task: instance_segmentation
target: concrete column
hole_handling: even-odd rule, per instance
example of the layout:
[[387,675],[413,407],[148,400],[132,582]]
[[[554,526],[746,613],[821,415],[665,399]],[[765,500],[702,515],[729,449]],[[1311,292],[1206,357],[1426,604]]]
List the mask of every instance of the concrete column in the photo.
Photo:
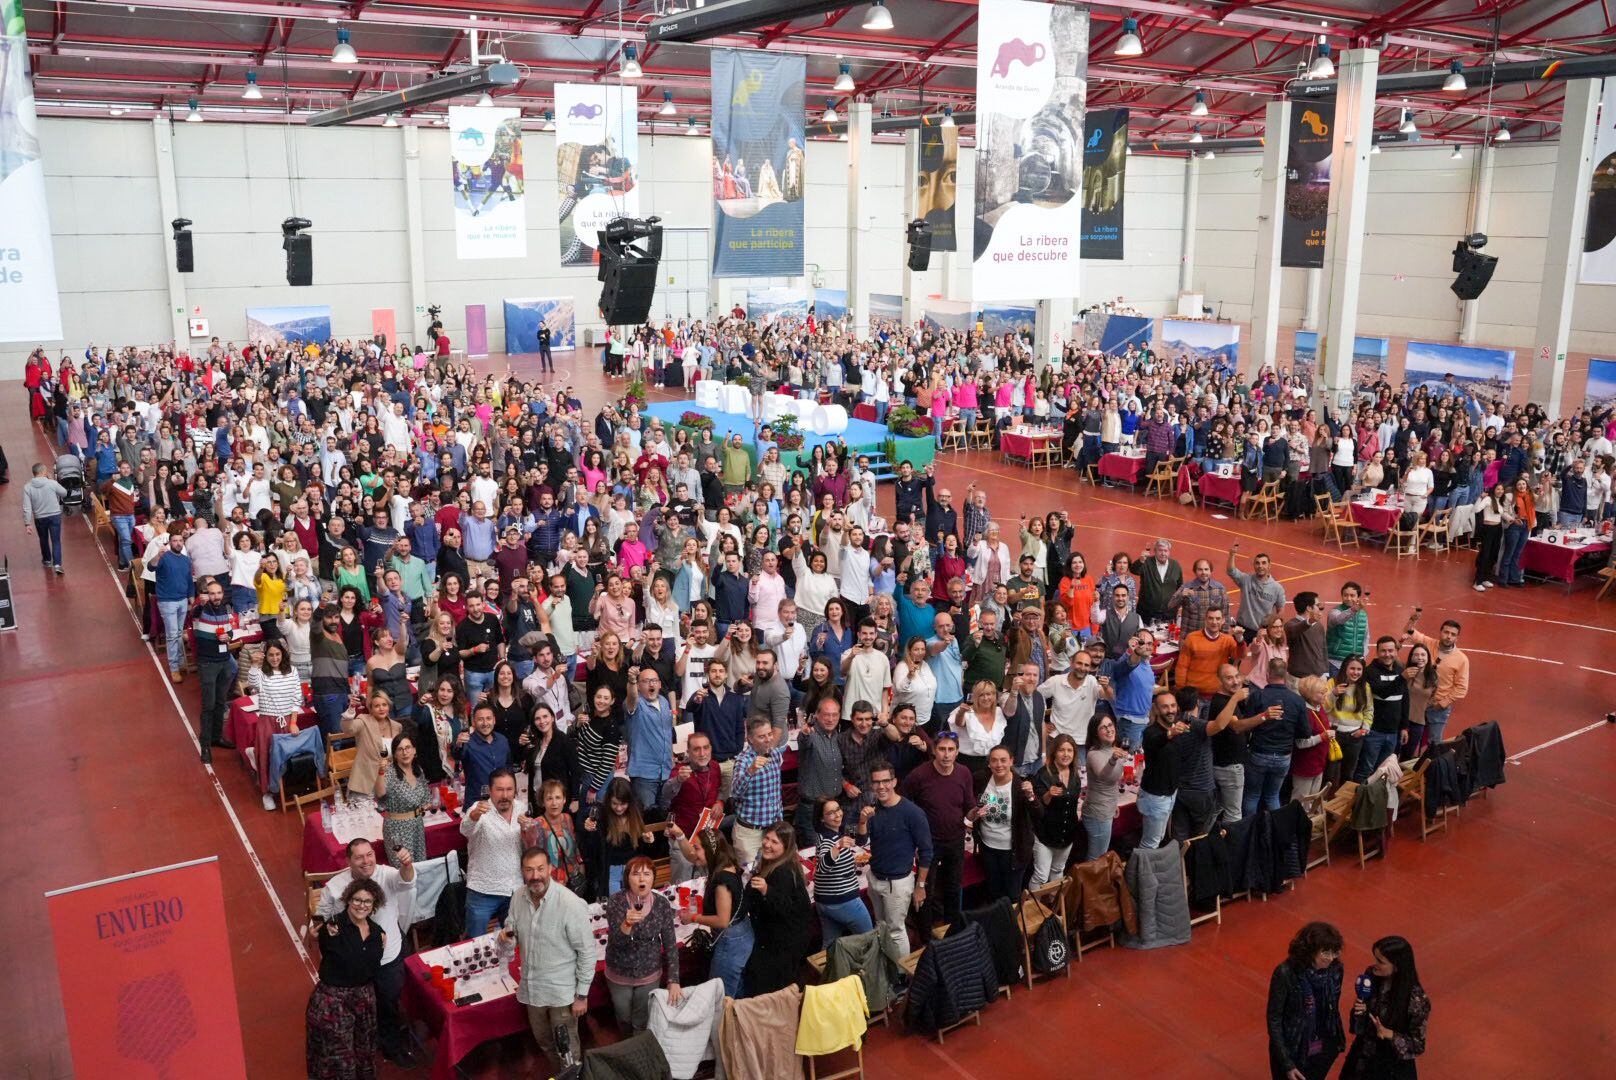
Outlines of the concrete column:
[[[1472,204],[1469,225],[1469,233],[1487,233],[1496,149],[1488,143],[1479,149],[1475,161],[1472,190]],[[1476,341],[1476,328],[1479,317],[1479,299],[1463,302],[1459,338],[1462,343],[1471,344]]]
[[1034,337],[1034,352],[1035,372],[1041,375],[1050,357],[1058,355],[1071,338],[1075,301],[1071,298],[1057,298],[1037,301]]
[[427,292],[421,191],[419,129],[411,123],[400,127],[403,154],[407,224],[407,239],[410,268],[410,300],[412,308],[398,327],[402,341],[413,343],[425,332],[428,322],[427,307],[431,301]]
[[1181,247],[1181,260],[1178,289],[1180,293],[1193,291],[1195,252],[1195,235],[1198,224],[1198,191],[1201,160],[1193,153],[1186,159]]
[[1595,131],[1594,124],[1601,88],[1600,80],[1585,79],[1566,82],[1557,154],[1551,216],[1549,220],[1535,338],[1536,347],[1530,375],[1530,401],[1543,407],[1551,419],[1559,419],[1574,300],[1583,251]]
[[[901,225],[906,230],[907,224],[918,216],[918,194],[915,179],[918,175],[919,163],[919,131],[911,130],[905,133],[904,150],[904,216]],[[921,274],[908,268],[908,255],[907,236],[905,231],[900,237],[900,257],[903,265],[902,276],[902,320],[905,326],[913,324],[922,315],[921,294],[923,283]],[[933,261],[938,260],[940,256],[932,255]]]
[[173,156],[173,134],[170,120],[163,114],[153,119],[153,133],[164,249],[171,337],[178,349],[185,349],[189,342],[188,318],[189,310],[185,277],[177,271],[175,249],[170,222],[183,216],[178,204],[177,185]]
[[847,239],[847,299],[855,336],[861,341],[869,338],[871,281],[873,277],[872,266],[874,256],[871,230],[872,206],[870,191],[873,165],[872,148],[872,105],[866,101],[855,101],[848,106]]
[[1277,345],[1280,310],[1281,278],[1281,246],[1284,216],[1284,200],[1291,104],[1287,98],[1266,104],[1264,138],[1260,181],[1252,314],[1252,347],[1243,367],[1248,376],[1254,376],[1266,367],[1277,367]]
[[1370,155],[1379,55],[1376,49],[1355,49],[1345,52],[1340,67],[1332,150],[1332,167],[1323,273],[1326,313],[1320,341],[1320,377],[1315,383],[1316,404],[1326,403],[1337,412],[1349,400],[1367,206]]
[[1322,289],[1322,269],[1308,267],[1305,271],[1305,283],[1306,287],[1304,305],[1300,326],[1302,330],[1317,331],[1320,324]]

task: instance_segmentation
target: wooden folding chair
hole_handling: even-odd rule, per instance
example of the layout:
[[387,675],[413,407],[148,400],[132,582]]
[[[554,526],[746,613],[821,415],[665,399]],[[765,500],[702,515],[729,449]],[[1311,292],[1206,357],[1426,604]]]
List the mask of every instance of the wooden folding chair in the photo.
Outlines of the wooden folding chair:
[[967,449],[992,449],[993,439],[993,430],[992,421],[985,417],[979,417],[976,423],[966,434]]
[[[327,780],[332,787],[345,786],[348,778],[352,773],[357,756],[357,746],[352,744],[352,736],[334,735],[327,733],[324,737],[327,755]],[[341,746],[337,744],[345,742],[351,745]]]
[[1616,582],[1616,566],[1606,566],[1598,571],[1598,575],[1604,579],[1604,583],[1597,593],[1595,599],[1600,601]]
[[1340,504],[1330,502],[1325,522],[1325,543],[1335,542],[1343,552],[1346,546],[1360,547],[1359,527],[1356,521],[1350,516],[1350,512]]
[[1426,782],[1430,761],[1429,756],[1423,756],[1417,761],[1403,763],[1403,774],[1397,785],[1399,800],[1399,819],[1412,808],[1418,811],[1420,834],[1422,842],[1433,832],[1446,832],[1448,821],[1444,813],[1435,824],[1427,812],[1426,799]]
[[323,891],[324,884],[339,873],[339,871],[317,873],[303,872],[303,878],[305,883],[307,916],[310,921],[317,916],[320,901]]
[[1281,481],[1277,479],[1261,485],[1258,491],[1243,493],[1240,500],[1237,516],[1252,520],[1260,511],[1265,521],[1277,518],[1282,500],[1279,492]]
[[1444,552],[1450,552],[1452,548],[1451,521],[1453,512],[1452,508],[1446,508],[1434,513],[1430,520],[1416,525],[1417,542],[1427,542],[1434,547],[1438,547]]
[[938,447],[938,451],[960,451],[966,449],[966,434],[963,426],[963,422],[958,416],[945,421]]
[[[1183,841],[1180,848],[1186,903],[1190,904],[1189,885],[1188,853],[1195,844],[1205,842],[1210,834],[1203,834]],[[1196,915],[1192,905],[1190,909],[1190,923],[1192,927],[1208,921],[1214,921],[1221,925],[1221,895],[1215,896],[1212,910]]]
[[1317,866],[1330,864],[1329,825],[1329,817],[1325,805],[1330,793],[1329,786],[1319,792],[1299,799],[1308,817],[1311,827],[1308,852],[1311,857],[1312,844],[1321,842],[1322,854],[1316,858],[1309,858],[1306,862],[1305,870],[1310,870]]
[[1144,493],[1147,497],[1153,495],[1159,498],[1166,498],[1172,495],[1177,471],[1172,458],[1161,460],[1147,478]]
[[821,1059],[805,1055],[808,1066],[809,1080],[850,1080],[864,1077],[864,1066],[862,1052],[862,1045],[855,1049],[848,1048],[831,1055],[825,1055],[826,1058],[834,1057],[852,1050],[856,1062],[849,1067],[832,1073],[817,1073],[816,1062]]
[[[1061,928],[1062,936],[1070,941],[1065,914],[1064,895],[1066,884],[1064,877],[1034,889],[1025,889],[1017,906],[1017,918],[1021,929],[1024,958],[1024,968],[1028,989],[1032,988],[1035,978],[1041,976],[1035,971],[1032,961],[1032,944],[1046,921],[1054,919]],[[1071,958],[1062,970],[1062,974],[1070,978],[1072,962],[1081,962],[1081,952],[1073,948]],[[1041,977],[1054,978],[1053,973]]]
[[1390,551],[1395,543],[1397,558],[1410,557],[1419,560],[1419,528],[1418,523],[1406,529],[1401,527],[1401,518],[1388,529],[1383,551]]
[[94,533],[98,535],[103,532],[107,533],[110,540],[116,542],[116,531],[111,520],[110,514],[97,494],[91,492],[88,496],[88,500],[91,510]]

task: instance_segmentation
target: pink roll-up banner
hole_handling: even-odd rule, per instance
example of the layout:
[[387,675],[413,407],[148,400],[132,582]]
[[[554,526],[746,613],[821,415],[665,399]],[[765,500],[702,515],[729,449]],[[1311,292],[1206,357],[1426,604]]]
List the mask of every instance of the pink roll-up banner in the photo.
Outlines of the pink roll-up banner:
[[466,353],[468,357],[485,357],[489,355],[486,306],[480,305],[466,305],[465,314],[466,336]]
[[395,311],[390,308],[372,309],[371,315],[373,334],[384,335],[387,349],[395,353],[399,344],[397,337]]

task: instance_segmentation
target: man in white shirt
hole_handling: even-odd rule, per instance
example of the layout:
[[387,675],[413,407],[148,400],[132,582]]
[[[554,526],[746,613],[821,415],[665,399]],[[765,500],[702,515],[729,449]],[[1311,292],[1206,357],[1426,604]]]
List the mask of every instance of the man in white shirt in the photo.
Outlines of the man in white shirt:
[[1067,672],[1048,678],[1037,687],[1049,706],[1046,722],[1046,735],[1065,734],[1072,738],[1079,746],[1078,762],[1082,762],[1087,732],[1099,694],[1099,685],[1093,674],[1094,664],[1091,655],[1085,649],[1074,656]]
[[689,634],[678,656],[676,667],[681,680],[679,699],[681,709],[687,707],[690,698],[707,683],[707,662],[716,653],[716,647],[709,641],[710,627],[706,622],[693,622]]
[[387,446],[402,453],[407,453],[410,448],[410,436],[408,423],[405,417],[403,403],[394,401],[390,407],[380,410],[379,423]]
[[476,936],[485,932],[490,921],[503,920],[509,912],[512,894],[521,883],[522,830],[533,822],[526,816],[522,802],[517,798],[515,776],[509,769],[501,768],[490,773],[489,798],[476,803],[461,821],[460,830],[468,840],[468,861],[465,929],[468,936]]
[[[597,951],[590,926],[588,905],[565,886],[552,881],[548,855],[543,847],[532,847],[522,854],[520,865],[522,888],[515,890],[501,934],[502,940],[515,940],[521,952],[521,967],[516,999],[525,1006],[532,1034],[558,1070],[582,1060],[577,1021],[587,1012],[588,995],[595,975]],[[564,1029],[566,1046],[558,1046],[556,1035]]]
[[873,620],[867,618],[858,626],[856,646],[844,652],[841,661],[841,672],[845,679],[845,700],[849,702],[869,702],[884,721],[888,713],[887,700],[892,683],[890,662],[885,654],[875,648],[878,631]]
[[398,867],[379,864],[372,841],[361,838],[350,841],[347,847],[348,868],[327,880],[321,891],[316,914],[322,919],[331,919],[343,910],[342,895],[354,880],[371,880],[381,888],[386,903],[372,912],[371,922],[385,933],[382,960],[375,979],[378,1038],[384,1054],[393,1063],[407,1068],[417,1064],[415,1047],[402,1018],[399,1005],[405,975],[402,948],[405,935],[412,922],[412,908],[415,888],[415,868],[408,848],[397,848],[392,855]]
[[194,530],[186,540],[186,553],[192,562],[193,575],[198,580],[208,576],[228,579],[230,568],[225,537],[219,529],[202,518],[197,518]]
[[470,480],[469,489],[473,503],[481,502],[485,507],[493,507],[497,505],[499,486],[492,474],[492,462],[484,462],[479,469],[479,473]]
[[763,633],[765,643],[776,652],[777,668],[788,681],[805,674],[806,648],[806,633],[796,621],[797,609],[793,599],[782,599],[778,606],[778,626]]

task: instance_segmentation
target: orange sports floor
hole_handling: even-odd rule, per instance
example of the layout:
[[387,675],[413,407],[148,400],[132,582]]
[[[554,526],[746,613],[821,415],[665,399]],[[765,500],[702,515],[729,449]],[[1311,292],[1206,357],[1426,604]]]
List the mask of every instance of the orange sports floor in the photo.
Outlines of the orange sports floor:
[[[866,1044],[866,1070],[873,1077],[1051,1077],[1093,1072],[1180,1077],[1260,1077],[1267,1072],[1263,1011],[1269,974],[1296,927],[1311,919],[1331,919],[1345,932],[1348,973],[1362,969],[1373,938],[1395,932],[1411,939],[1434,1007],[1424,1077],[1588,1077],[1607,1074],[1616,1025],[1609,1003],[1616,995],[1616,727],[1576,733],[1616,707],[1616,600],[1596,607],[1590,583],[1473,593],[1468,554],[1399,562],[1376,551],[1327,552],[1306,524],[1237,522],[1197,509],[1079,484],[1069,471],[1031,473],[976,451],[941,458],[940,477],[961,498],[969,481],[986,486],[999,519],[1066,508],[1091,566],[1165,535],[1186,567],[1199,554],[1211,557],[1220,574],[1230,542],[1268,551],[1289,590],[1311,588],[1330,598],[1349,576],[1372,590],[1371,630],[1394,632],[1417,602],[1431,627],[1447,616],[1462,620],[1474,681],[1449,730],[1483,719],[1499,720],[1512,756],[1568,735],[1519,759],[1503,788],[1466,808],[1457,829],[1421,844],[1406,822],[1388,857],[1360,870],[1352,858],[1315,871],[1294,891],[1266,903],[1232,904],[1220,925],[1199,925],[1189,946],[1147,953],[1100,949],[1072,973],[990,1007],[981,1023],[936,1042],[877,1027]],[[216,774],[199,766],[190,730],[199,706],[194,682],[170,690],[161,663],[144,644],[83,518],[65,523],[67,576],[58,579],[39,565],[35,540],[21,531],[20,492],[34,459],[50,460],[44,440],[28,423],[21,384],[0,386],[0,438],[10,459],[12,484],[0,488],[0,550],[9,556],[20,630],[0,636],[0,722],[6,734],[12,815],[0,832],[0,965],[14,988],[0,1017],[0,1077],[36,1080],[73,1075],[42,894],[45,890],[204,856],[220,857],[232,935],[234,971],[250,1076],[275,1080],[303,1075],[303,1012],[311,980],[278,910],[301,912],[300,834],[295,817],[263,812],[250,779],[231,754],[221,754]],[[470,1077],[544,1076],[525,1036],[483,1048],[464,1063]],[[591,408],[611,395],[588,353],[578,353],[573,381]]]

